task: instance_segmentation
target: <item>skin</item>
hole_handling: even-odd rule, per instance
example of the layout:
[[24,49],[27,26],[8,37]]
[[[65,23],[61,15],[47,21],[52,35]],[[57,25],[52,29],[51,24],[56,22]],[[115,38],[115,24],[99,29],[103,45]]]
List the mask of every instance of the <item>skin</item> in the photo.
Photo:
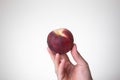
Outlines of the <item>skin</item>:
[[55,67],[55,70],[58,80],[92,80],[92,77],[89,69],[89,65],[87,63],[82,57],[77,50],[77,48],[75,44],[74,45],[71,51],[71,54],[73,58],[77,64],[76,65],[72,64],[67,55],[68,54],[63,54],[55,53],[48,48],[48,51],[53,62]]

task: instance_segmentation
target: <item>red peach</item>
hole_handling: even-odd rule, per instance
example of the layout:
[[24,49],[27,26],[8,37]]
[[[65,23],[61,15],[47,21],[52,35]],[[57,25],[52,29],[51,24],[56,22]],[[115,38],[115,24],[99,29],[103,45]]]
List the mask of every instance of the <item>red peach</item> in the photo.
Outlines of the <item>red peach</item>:
[[49,33],[47,39],[47,43],[49,48],[56,53],[63,54],[64,54],[71,50],[72,49],[74,40],[73,37],[72,33],[67,29],[65,28],[61,28],[54,30]]

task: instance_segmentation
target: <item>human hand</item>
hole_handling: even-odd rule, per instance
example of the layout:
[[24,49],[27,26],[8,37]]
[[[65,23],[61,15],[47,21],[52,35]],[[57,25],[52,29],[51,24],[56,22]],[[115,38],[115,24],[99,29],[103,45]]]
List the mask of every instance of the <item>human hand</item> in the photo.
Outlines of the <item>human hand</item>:
[[55,53],[48,48],[48,51],[50,55],[55,67],[55,71],[57,75],[58,80],[92,80],[92,77],[89,69],[89,65],[87,63],[82,57],[77,50],[77,48],[75,44],[74,45],[71,51],[71,53],[73,58],[77,64],[76,65],[72,64],[67,55],[65,54],[63,54]]

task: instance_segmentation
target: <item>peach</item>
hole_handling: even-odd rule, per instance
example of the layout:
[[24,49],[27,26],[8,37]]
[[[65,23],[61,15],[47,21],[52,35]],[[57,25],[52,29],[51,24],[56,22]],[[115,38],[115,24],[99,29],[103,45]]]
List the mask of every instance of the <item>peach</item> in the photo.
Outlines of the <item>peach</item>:
[[48,46],[53,52],[61,54],[64,54],[71,50],[73,46],[74,39],[72,34],[68,29],[64,28],[58,28],[60,29],[56,29],[52,31],[48,34],[47,41]]

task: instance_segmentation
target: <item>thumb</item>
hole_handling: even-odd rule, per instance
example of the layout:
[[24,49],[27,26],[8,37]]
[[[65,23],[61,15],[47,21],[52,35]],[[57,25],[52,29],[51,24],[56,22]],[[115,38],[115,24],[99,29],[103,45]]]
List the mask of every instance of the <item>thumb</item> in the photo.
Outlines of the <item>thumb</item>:
[[73,59],[74,59],[76,63],[82,65],[86,65],[87,64],[85,60],[83,58],[79,53],[77,50],[77,47],[75,43],[71,51]]

